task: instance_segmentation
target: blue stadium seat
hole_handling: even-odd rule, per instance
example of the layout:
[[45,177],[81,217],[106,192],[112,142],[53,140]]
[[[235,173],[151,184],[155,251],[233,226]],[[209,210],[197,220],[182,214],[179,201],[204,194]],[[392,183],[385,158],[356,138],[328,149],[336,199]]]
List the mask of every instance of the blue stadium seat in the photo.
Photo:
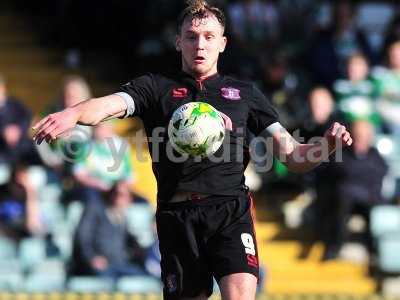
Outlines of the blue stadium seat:
[[91,276],[76,276],[70,278],[67,284],[67,289],[73,292],[83,293],[86,292],[108,292],[113,290],[114,286],[113,281],[107,278],[102,278]]
[[66,278],[66,273],[63,261],[59,259],[55,259],[47,259],[36,264],[32,267],[29,273],[24,282],[24,291],[29,292],[51,292],[60,291],[64,290]]
[[7,183],[8,179],[9,180],[11,173],[10,167],[6,164],[2,163],[0,163],[0,185]]
[[159,280],[149,276],[126,276],[119,279],[117,283],[117,290],[124,293],[161,293],[162,289],[161,283]]
[[69,226],[71,231],[74,231],[78,225],[84,210],[84,206],[81,202],[77,201],[73,201],[68,205],[66,215],[66,220]]
[[23,277],[21,273],[11,273],[7,274],[3,273],[5,274],[0,274],[0,291],[6,291],[15,292],[20,291],[23,285]]
[[8,238],[0,236],[0,259],[7,259],[16,257],[17,253],[17,249],[16,245],[14,241]]
[[23,288],[24,291],[29,293],[46,292],[50,292],[63,291],[65,284],[65,277],[61,276],[57,276],[53,274],[30,274],[25,278]]
[[57,230],[53,235],[53,241],[54,243],[60,251],[60,258],[64,260],[64,261],[68,261],[70,258],[72,253],[73,241],[73,237],[71,232],[64,230]]
[[19,260],[16,258],[8,258],[6,259],[0,259],[0,274],[8,274],[21,273],[22,271],[21,265]]
[[138,240],[138,242],[141,246],[146,247],[150,246],[154,241],[154,231],[153,227],[154,219],[154,213],[153,209],[149,204],[135,203],[130,206],[127,210],[127,221],[128,229]]
[[60,259],[54,258],[50,258],[52,259],[46,259],[40,262],[33,266],[31,270],[31,274],[42,275],[51,275],[57,277],[61,277],[65,278],[66,274],[64,262]]
[[19,257],[21,262],[24,269],[29,269],[46,259],[46,248],[45,241],[40,238],[35,238],[25,238],[20,242],[19,249]]
[[377,244],[378,248],[378,265],[380,270],[384,272],[391,273],[400,273],[400,228],[398,231],[387,233],[380,237]]
[[370,218],[370,222],[371,232],[374,238],[378,238],[382,235],[386,233],[396,231],[400,229],[400,207],[389,205],[382,205],[374,207],[371,211]]
[[49,232],[54,232],[57,227],[64,218],[65,215],[64,208],[59,199],[54,195],[49,193],[45,196],[41,196],[39,203],[39,207],[42,220],[46,227]]

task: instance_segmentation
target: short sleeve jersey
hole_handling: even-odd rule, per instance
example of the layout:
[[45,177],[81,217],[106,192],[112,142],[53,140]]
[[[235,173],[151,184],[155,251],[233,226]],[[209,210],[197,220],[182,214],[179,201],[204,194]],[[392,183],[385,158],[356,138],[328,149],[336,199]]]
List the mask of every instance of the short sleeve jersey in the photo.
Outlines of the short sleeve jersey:
[[[185,191],[208,194],[233,196],[238,194],[243,187],[246,151],[245,136],[247,129],[257,135],[270,125],[278,121],[278,116],[271,104],[265,97],[253,84],[237,80],[233,78],[216,74],[202,81],[198,81],[183,71],[172,77],[150,74],[139,77],[122,86],[118,92],[127,94],[133,99],[135,108],[131,115],[140,117],[143,121],[149,144],[149,148],[153,163],[153,169],[158,185],[158,201],[167,202],[178,191]],[[174,151],[168,142],[168,125],[171,117],[175,110],[183,104],[196,101],[208,103],[231,119],[233,127],[233,131],[226,131],[223,145],[214,155],[214,159],[206,158],[201,159],[193,158],[180,159],[180,155]]]

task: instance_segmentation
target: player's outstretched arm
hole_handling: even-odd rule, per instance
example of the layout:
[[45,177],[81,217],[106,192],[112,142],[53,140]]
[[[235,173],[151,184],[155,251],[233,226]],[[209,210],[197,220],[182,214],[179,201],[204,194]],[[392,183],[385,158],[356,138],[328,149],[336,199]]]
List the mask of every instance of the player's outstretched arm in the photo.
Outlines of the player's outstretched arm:
[[296,141],[287,130],[280,126],[269,133],[271,138],[272,135],[274,156],[283,162],[287,166],[290,171],[299,173],[306,172],[316,167],[322,162],[327,160],[330,154],[344,146],[350,146],[352,143],[352,139],[350,134],[342,124],[335,122],[325,133],[323,138],[319,142],[311,144],[302,144]]
[[55,139],[73,128],[78,124],[91,126],[96,125],[101,122],[112,118],[121,117],[125,115],[127,109],[127,105],[123,98],[117,95],[110,95],[104,97],[88,99],[73,106],[47,116],[42,119],[32,127],[35,132],[33,137],[37,144],[40,144],[44,139],[48,142]]

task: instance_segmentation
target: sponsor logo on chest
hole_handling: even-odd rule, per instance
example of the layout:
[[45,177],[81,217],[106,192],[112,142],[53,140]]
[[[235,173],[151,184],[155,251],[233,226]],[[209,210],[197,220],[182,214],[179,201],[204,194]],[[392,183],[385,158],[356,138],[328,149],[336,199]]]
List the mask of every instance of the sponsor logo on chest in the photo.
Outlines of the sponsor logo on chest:
[[183,87],[181,88],[174,88],[172,91],[172,97],[176,99],[180,99],[185,98],[188,94],[188,89]]

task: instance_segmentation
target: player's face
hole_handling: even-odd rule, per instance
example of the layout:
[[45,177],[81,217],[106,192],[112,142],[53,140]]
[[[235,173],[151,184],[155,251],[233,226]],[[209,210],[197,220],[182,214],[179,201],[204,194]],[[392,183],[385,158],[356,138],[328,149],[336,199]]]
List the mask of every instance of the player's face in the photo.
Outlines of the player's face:
[[215,74],[217,71],[217,65],[219,54],[223,52],[225,48],[227,40],[223,35],[223,28],[214,15],[211,14],[204,19],[187,19],[183,24],[181,31],[176,40],[176,49],[182,53],[182,67],[184,71],[197,77],[206,77]]

